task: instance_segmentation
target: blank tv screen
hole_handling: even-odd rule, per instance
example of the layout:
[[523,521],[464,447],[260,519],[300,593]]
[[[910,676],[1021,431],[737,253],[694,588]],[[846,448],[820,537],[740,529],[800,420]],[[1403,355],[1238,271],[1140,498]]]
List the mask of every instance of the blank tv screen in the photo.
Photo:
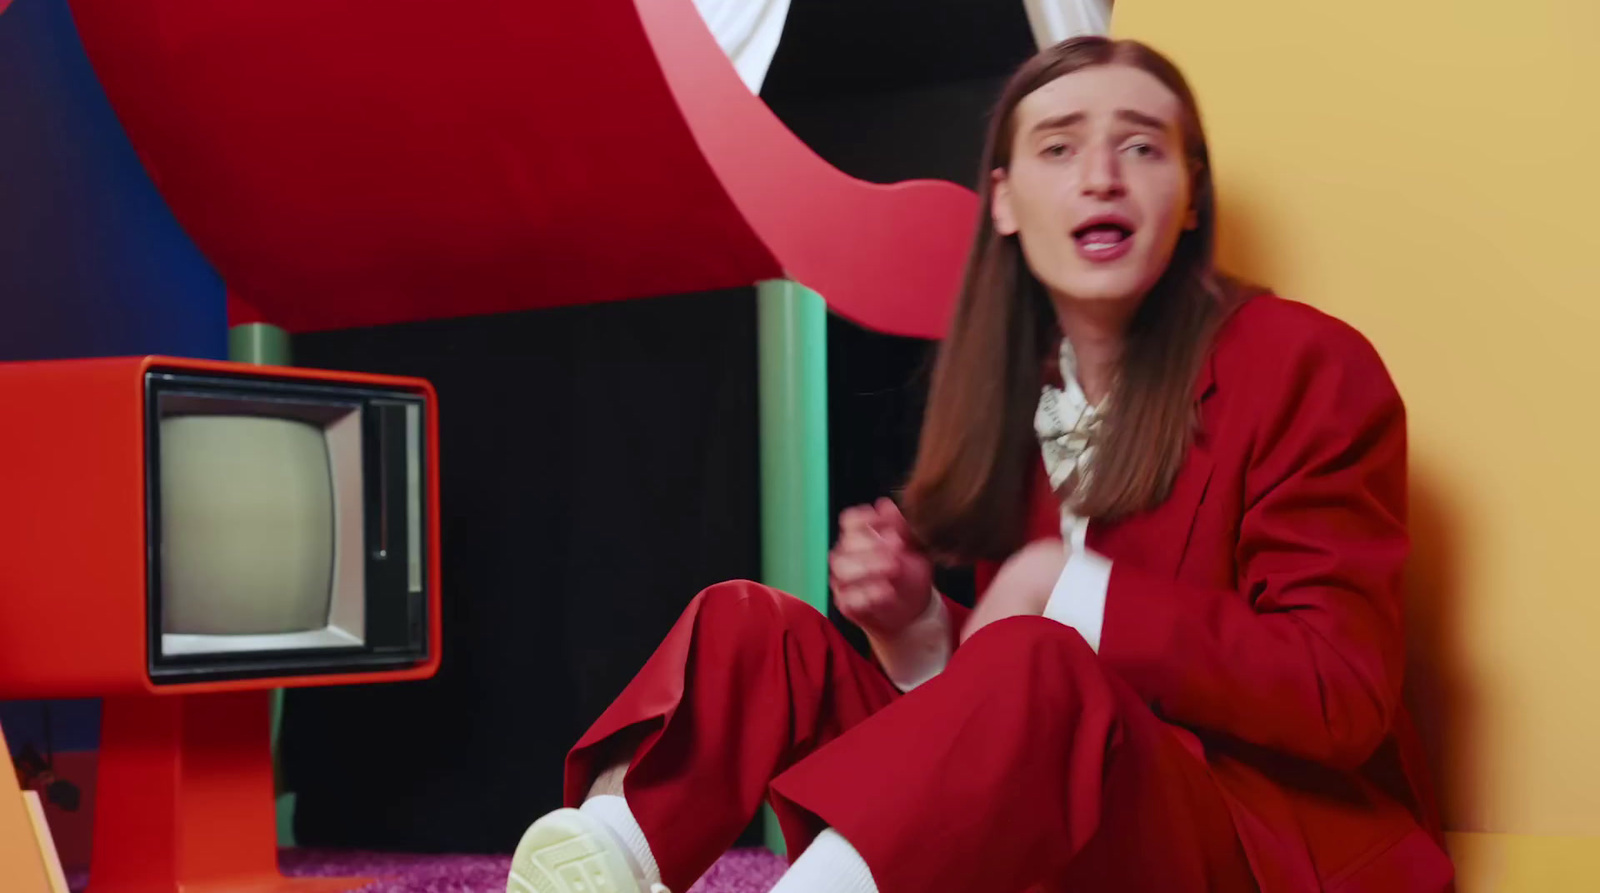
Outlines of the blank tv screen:
[[362,645],[360,579],[350,577],[350,561],[341,573],[341,527],[359,523],[360,461],[340,461],[340,452],[359,451],[359,440],[329,436],[336,430],[359,437],[359,427],[258,412],[176,414],[160,419],[159,441],[160,604],[163,653],[168,656],[291,650]]

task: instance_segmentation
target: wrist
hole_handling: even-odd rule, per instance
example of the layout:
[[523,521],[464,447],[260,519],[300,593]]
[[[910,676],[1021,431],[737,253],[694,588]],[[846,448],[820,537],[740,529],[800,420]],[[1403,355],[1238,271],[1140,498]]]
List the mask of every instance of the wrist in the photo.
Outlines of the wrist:
[[885,673],[900,691],[909,691],[941,672],[951,655],[951,620],[943,598],[933,587],[928,586],[928,604],[920,614],[893,632],[876,631],[863,628],[873,652]]
[[944,613],[942,600],[935,588],[930,585],[926,590],[926,601],[923,606],[904,620],[897,623],[889,624],[857,623],[869,639],[876,641],[892,641],[905,635],[910,631],[919,627],[938,622]]

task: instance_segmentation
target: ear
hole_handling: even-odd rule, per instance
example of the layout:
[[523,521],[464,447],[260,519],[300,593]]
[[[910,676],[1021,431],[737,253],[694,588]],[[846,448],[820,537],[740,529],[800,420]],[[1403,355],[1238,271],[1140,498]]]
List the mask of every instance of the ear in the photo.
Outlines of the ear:
[[991,214],[997,234],[1004,236],[1011,236],[1017,234],[1019,228],[1012,203],[1012,192],[1007,171],[1002,168],[997,168],[991,174],[992,193],[991,206]]
[[1185,220],[1184,229],[1188,231],[1192,231],[1198,228],[1198,220],[1197,213],[1192,206],[1188,211]]

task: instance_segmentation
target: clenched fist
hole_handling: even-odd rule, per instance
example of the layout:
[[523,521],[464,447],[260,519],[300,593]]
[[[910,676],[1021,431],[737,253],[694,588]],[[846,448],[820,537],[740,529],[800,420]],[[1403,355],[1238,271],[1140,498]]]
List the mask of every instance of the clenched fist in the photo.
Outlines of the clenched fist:
[[871,635],[891,639],[926,610],[933,595],[931,561],[913,546],[908,524],[893,501],[882,497],[874,505],[849,508],[840,515],[840,539],[830,555],[830,581],[839,612]]

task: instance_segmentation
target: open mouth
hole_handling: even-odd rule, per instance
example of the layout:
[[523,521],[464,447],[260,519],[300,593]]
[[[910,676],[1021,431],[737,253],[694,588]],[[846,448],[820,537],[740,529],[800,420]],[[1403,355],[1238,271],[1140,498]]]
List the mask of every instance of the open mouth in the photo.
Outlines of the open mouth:
[[1135,231],[1133,224],[1124,218],[1113,216],[1100,216],[1089,220],[1074,230],[1072,234],[1080,250],[1088,256],[1106,256],[1117,255],[1126,250]]

